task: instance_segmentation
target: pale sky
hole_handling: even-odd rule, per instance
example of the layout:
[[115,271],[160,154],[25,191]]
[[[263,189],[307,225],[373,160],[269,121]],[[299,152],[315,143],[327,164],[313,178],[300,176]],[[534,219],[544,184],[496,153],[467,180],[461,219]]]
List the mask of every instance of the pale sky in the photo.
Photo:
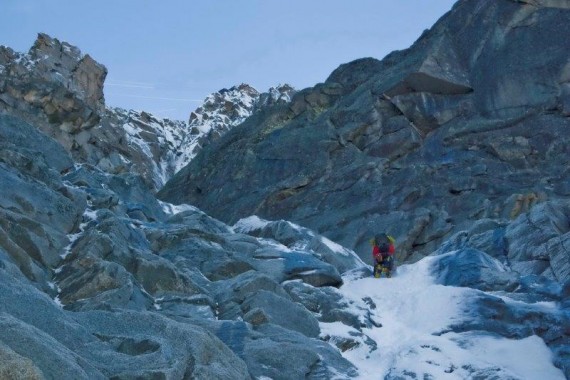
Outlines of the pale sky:
[[6,45],[19,52],[28,52],[39,31],[76,46],[107,67],[109,72],[105,84],[106,105],[146,111],[161,117],[185,120],[209,93],[246,82],[261,92],[280,83],[288,83],[299,89],[309,87],[325,80],[331,72],[341,64],[363,57],[382,58],[391,51],[405,49],[452,7],[456,0],[172,0],[157,1],[144,0],[0,0],[0,45]]

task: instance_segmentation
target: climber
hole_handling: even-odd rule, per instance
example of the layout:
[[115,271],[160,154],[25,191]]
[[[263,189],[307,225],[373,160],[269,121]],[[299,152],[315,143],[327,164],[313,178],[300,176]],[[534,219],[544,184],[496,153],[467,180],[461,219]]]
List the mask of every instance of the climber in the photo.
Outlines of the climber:
[[385,277],[391,277],[391,273],[393,268],[394,262],[395,240],[392,236],[382,233],[371,239],[371,244],[373,247],[374,269],[374,277],[379,278],[384,274]]

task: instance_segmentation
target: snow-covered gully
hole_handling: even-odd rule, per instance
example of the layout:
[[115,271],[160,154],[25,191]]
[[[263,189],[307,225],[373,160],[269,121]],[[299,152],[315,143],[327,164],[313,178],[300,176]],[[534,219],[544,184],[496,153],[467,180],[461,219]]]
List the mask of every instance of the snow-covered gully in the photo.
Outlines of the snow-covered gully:
[[[364,341],[355,348],[346,351],[342,354],[356,366],[362,379],[403,378],[419,374],[425,379],[466,379],[477,375],[505,379],[565,379],[563,372],[552,364],[552,353],[541,338],[533,336],[518,340],[509,339],[483,331],[452,332],[451,326],[460,324],[462,320],[473,317],[469,309],[470,300],[484,293],[475,289],[441,285],[437,284],[431,270],[435,261],[442,257],[435,256],[426,258],[416,263],[399,267],[396,276],[390,279],[358,278],[349,275],[344,278],[345,283],[339,290],[355,308],[355,313],[372,305],[372,316],[382,327],[363,328],[362,332],[376,342],[375,346]],[[321,323],[321,334],[341,338],[357,337],[356,330],[338,322],[334,323]],[[548,308],[556,306],[545,302],[532,304],[521,303],[521,307]],[[520,302],[503,298],[507,302]]]

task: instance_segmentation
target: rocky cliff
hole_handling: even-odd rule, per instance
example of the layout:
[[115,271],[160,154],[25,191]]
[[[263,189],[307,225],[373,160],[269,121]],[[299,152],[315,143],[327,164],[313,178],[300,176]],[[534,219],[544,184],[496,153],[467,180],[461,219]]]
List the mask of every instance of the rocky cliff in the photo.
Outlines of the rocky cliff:
[[[366,59],[341,66],[325,83],[300,92],[287,104],[288,88],[276,88],[264,96],[243,85],[214,94],[190,121],[199,131],[210,120],[240,123],[249,111],[253,115],[204,146],[190,165],[162,191],[171,196],[192,168],[202,175],[207,168],[229,175],[217,179],[218,189],[193,181],[184,184],[203,199],[218,196],[233,224],[226,224],[191,205],[159,202],[154,191],[190,154],[185,123],[158,119],[147,113],[105,108],[101,91],[105,69],[68,44],[41,34],[31,53],[22,55],[4,47],[0,55],[0,379],[245,379],[454,378],[561,379],[570,377],[570,283],[568,277],[570,205],[566,196],[567,78],[553,88],[548,76],[531,81],[545,91],[516,94],[521,104],[480,116],[473,100],[481,83],[455,66],[468,48],[460,44],[454,54],[433,42],[437,31],[448,31],[447,39],[466,28],[501,28],[516,19],[512,33],[564,31],[559,19],[568,16],[561,1],[535,1],[524,4],[507,1],[462,1],[409,50],[396,53],[382,61]],[[433,247],[433,255],[410,265],[399,264],[394,279],[370,279],[370,268],[352,251],[305,227],[285,220],[268,221],[255,216],[237,219],[247,202],[277,185],[286,186],[256,207],[254,213],[285,213],[313,224],[355,247],[355,230],[362,238],[389,219],[394,232],[409,224],[417,252]],[[551,49],[541,67],[555,78],[559,49]],[[531,178],[543,191],[522,191]],[[409,253],[409,241],[401,237],[397,248]],[[445,52],[458,58],[448,65],[439,56]],[[484,37],[512,42],[507,33]],[[404,101],[426,99],[425,109]],[[233,155],[229,169],[220,148]],[[479,55],[500,53],[500,49],[481,49]],[[371,225],[358,231],[365,214]],[[360,202],[366,191],[373,206]],[[219,159],[219,170],[209,158]]]
[[[307,230],[287,224],[274,226],[286,240],[280,244],[268,227],[264,238],[241,233],[190,206],[176,207],[158,202],[141,176],[133,173],[112,174],[89,165],[74,163],[70,154],[56,141],[17,117],[0,114],[0,368],[0,378],[36,379],[161,378],[245,379],[268,375],[274,378],[298,378],[302,373],[314,378],[332,378],[335,372],[353,376],[357,370],[334,347],[318,338],[320,330],[317,318],[303,305],[294,300],[283,284],[294,279],[290,287],[307,286],[310,293],[342,284],[340,273],[363,265],[354,254]],[[343,299],[340,295],[329,300],[330,307],[338,312],[325,314],[332,322],[352,313],[342,311]]]
[[[445,240],[477,223],[488,226],[482,233],[496,234],[494,255],[524,273],[543,274],[562,282],[570,279],[568,249],[549,249],[569,232],[564,228],[534,246],[545,254],[530,253],[521,256],[508,231],[510,222],[538,206],[564,213],[569,204],[556,208],[551,201],[567,200],[570,193],[570,170],[567,163],[570,156],[570,57],[569,53],[570,12],[565,1],[483,1],[461,1],[408,49],[394,52],[380,61],[368,57],[339,66],[325,82],[297,93],[289,104],[256,115],[206,149],[159,192],[162,200],[193,203],[212,215],[230,223],[252,213],[268,219],[289,219],[315,230],[368,258],[368,238],[379,231],[388,231],[399,240],[398,260],[412,262],[434,251]],[[540,228],[526,217],[528,234]]]
[[92,165],[112,174],[134,172],[141,175],[148,186],[154,190],[160,189],[176,172],[189,163],[202,147],[223,134],[253,113],[275,104],[288,102],[295,90],[287,85],[278,86],[262,93],[245,84],[216,92],[208,96],[202,105],[191,113],[189,122],[160,119],[146,112],[106,107],[103,94],[104,81],[107,73],[107,69],[88,55],[83,55],[78,48],[44,34],[39,34],[34,45],[27,54],[15,52],[8,47],[0,46],[0,111],[15,115],[33,124],[64,146],[71,154],[75,161]]

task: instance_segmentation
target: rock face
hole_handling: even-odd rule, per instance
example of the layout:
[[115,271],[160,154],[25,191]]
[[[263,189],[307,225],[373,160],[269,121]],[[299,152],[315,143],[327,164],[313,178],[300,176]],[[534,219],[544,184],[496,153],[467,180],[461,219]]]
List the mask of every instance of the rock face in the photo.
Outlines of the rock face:
[[[130,126],[137,121],[141,125],[150,122],[151,116],[147,114],[133,116],[129,119],[120,112],[106,109],[103,94],[103,86],[107,71],[105,67],[95,61],[88,55],[82,55],[79,49],[69,44],[40,33],[34,45],[27,54],[17,53],[6,47],[0,47],[0,111],[15,116],[32,124],[57,141],[69,152],[75,161],[89,163],[109,172],[118,173],[136,171],[142,174],[149,185],[156,188],[164,183],[166,174],[174,174],[169,168],[162,169],[164,158],[161,154],[159,144],[163,144],[164,137],[159,135],[148,128],[144,146],[133,140]],[[162,129],[180,129],[182,125],[155,121]]]
[[44,34],[39,34],[38,38],[28,54],[17,53],[6,47],[0,47],[0,71],[3,80],[0,84],[0,110],[5,111],[9,109],[23,115],[41,120],[47,118],[51,124],[61,123],[59,128],[67,132],[75,132],[93,127],[99,122],[101,113],[104,109],[103,85],[107,72],[106,68],[95,61],[88,55],[82,56],[80,50],[67,43],[63,43]]
[[[368,238],[379,231],[387,231],[397,238],[399,261],[414,261],[436,249],[444,241],[478,221],[490,219],[503,225],[546,200],[568,199],[570,172],[563,157],[569,157],[570,129],[568,103],[570,72],[567,35],[570,31],[570,13],[564,1],[484,1],[461,1],[408,49],[390,54],[381,61],[368,58],[342,65],[323,83],[297,93],[289,104],[256,114],[205,149],[158,193],[160,198],[174,203],[188,202],[229,223],[252,214],[272,220],[287,219],[312,229],[355,250],[366,260],[369,255]],[[544,273],[562,282],[569,276],[552,270],[554,257],[541,256],[539,265],[531,265],[525,272]],[[508,258],[519,257],[517,244],[506,237],[503,247]]]
[[275,105],[288,103],[296,91],[290,86],[286,84],[270,88],[266,93],[260,93],[252,87],[246,84],[242,84],[228,89],[223,89],[215,93],[210,94],[204,101],[203,105],[191,112],[188,125],[191,131],[184,148],[185,152],[181,155],[186,159],[178,167],[178,171],[187,164],[203,147],[216,140],[232,128],[240,124],[255,112]]

